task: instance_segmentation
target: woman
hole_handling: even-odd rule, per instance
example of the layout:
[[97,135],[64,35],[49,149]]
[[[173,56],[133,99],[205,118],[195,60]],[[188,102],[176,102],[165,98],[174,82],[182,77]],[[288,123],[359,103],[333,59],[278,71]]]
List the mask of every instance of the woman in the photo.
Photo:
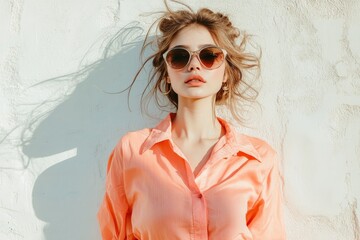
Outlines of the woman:
[[240,90],[245,82],[243,75],[244,71],[258,67],[258,58],[244,52],[245,37],[240,45],[236,44],[239,32],[224,15],[205,9],[194,12],[190,10],[173,11],[169,10],[161,17],[157,27],[161,32],[156,40],[158,51],[147,60],[153,60],[154,76],[150,79],[156,81],[153,90],[162,92],[175,107],[176,111],[168,115],[158,126],[128,133],[120,140],[110,156],[107,170],[106,193],[98,214],[103,239],[171,239],[222,239],[226,240],[245,239],[274,240],[285,239],[281,205],[281,186],[274,150],[262,140],[237,133],[226,121],[216,116],[215,105],[223,103],[229,107],[235,118],[239,118],[235,109],[237,99],[245,96]]

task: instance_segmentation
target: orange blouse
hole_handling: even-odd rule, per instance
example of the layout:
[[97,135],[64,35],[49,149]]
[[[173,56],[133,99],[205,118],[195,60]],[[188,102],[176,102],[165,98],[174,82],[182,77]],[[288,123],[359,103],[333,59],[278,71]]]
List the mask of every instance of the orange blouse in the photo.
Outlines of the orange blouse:
[[220,240],[241,240],[245,239],[264,240],[285,240],[285,232],[282,213],[282,199],[281,182],[274,150],[264,141],[235,132],[235,129],[222,119],[218,118],[226,132],[214,147],[210,157],[199,173],[195,177],[184,155],[171,139],[171,113],[156,127],[152,129],[145,129],[126,134],[119,142],[111,154],[108,162],[105,197],[98,213],[98,218],[103,239],[108,240],[138,239],[145,240],[181,240],[190,239],[203,240],[207,239]]

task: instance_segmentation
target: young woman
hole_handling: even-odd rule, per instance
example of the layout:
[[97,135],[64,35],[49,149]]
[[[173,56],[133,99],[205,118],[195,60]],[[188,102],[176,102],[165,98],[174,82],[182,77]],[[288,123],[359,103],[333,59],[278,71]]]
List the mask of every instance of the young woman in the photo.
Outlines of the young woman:
[[265,240],[280,240],[285,239],[282,211],[282,201],[281,184],[274,150],[264,141],[238,133],[227,121],[216,116],[215,104],[226,103],[236,118],[240,117],[234,108],[245,94],[241,90],[243,85],[251,88],[242,77],[245,70],[258,67],[258,58],[244,52],[245,37],[240,44],[236,43],[240,31],[232,25],[227,16],[204,9],[194,12],[190,10],[173,11],[169,9],[158,21],[159,36],[155,40],[159,50],[147,60],[153,59],[154,76],[150,79],[155,81],[153,92],[162,92],[175,107],[176,111],[168,115],[158,126],[129,133],[122,137],[110,156],[107,170],[106,193],[98,214],[103,239],[110,240],[136,239],[147,240],[203,239],[226,240],[248,239]]

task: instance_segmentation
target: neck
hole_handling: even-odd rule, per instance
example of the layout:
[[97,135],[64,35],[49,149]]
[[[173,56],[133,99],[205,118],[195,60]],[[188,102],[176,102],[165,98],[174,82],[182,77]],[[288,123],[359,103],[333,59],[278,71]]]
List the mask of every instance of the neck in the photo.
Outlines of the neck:
[[172,131],[175,136],[181,138],[186,138],[192,140],[215,139],[220,137],[222,128],[221,125],[217,119],[215,112],[215,100],[212,100],[212,104],[209,104],[209,99],[189,99],[183,100],[179,99],[178,110],[174,119],[172,123]]

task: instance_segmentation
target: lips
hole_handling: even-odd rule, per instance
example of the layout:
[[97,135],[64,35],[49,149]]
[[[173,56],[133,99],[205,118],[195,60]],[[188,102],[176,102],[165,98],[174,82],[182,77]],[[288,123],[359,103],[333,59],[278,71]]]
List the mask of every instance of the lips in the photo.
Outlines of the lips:
[[187,84],[193,82],[206,83],[206,81],[199,75],[193,75],[191,76],[185,80],[186,85]]

